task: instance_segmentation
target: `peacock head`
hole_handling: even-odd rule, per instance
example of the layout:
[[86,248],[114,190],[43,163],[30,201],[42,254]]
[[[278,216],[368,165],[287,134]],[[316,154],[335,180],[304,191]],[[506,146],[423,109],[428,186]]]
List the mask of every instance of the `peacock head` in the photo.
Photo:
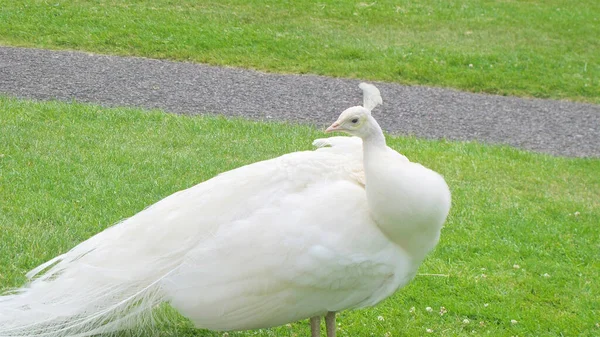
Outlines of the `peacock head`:
[[364,139],[371,131],[371,112],[367,109],[361,106],[356,106],[347,109],[341,113],[336,122],[326,129],[326,132],[341,131]]

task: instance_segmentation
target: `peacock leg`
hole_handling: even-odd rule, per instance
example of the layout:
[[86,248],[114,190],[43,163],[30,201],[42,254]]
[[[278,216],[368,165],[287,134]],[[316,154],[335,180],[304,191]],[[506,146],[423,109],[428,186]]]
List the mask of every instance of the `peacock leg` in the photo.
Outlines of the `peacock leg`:
[[310,317],[311,333],[311,337],[320,337],[320,319],[322,318],[318,317],[320,316]]
[[335,337],[336,335],[336,329],[335,318],[336,312],[328,312],[326,316],[325,317],[326,327],[327,337]]

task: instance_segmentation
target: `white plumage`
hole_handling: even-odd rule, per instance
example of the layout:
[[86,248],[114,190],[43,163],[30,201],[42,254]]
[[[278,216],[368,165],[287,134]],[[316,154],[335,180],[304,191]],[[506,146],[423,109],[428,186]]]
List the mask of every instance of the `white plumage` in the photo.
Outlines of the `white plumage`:
[[359,83],[359,87],[363,92],[363,107],[370,111],[379,105],[383,103],[380,93],[379,89],[374,86],[374,85],[366,83]]
[[199,327],[215,330],[240,330],[269,327],[347,309],[375,305],[411,280],[426,254],[435,246],[450,206],[450,194],[444,179],[436,173],[415,163],[386,146],[382,132],[369,111],[382,101],[378,89],[371,85],[361,84],[365,96],[364,107],[354,107],[344,111],[328,131],[344,131],[358,137],[334,137],[316,140],[317,150],[293,153],[226,172],[200,184],[167,197],[130,218],[98,234],[29,273],[31,281],[28,285],[0,298],[0,336],[86,336],[134,327],[145,319],[157,304],[167,302]]

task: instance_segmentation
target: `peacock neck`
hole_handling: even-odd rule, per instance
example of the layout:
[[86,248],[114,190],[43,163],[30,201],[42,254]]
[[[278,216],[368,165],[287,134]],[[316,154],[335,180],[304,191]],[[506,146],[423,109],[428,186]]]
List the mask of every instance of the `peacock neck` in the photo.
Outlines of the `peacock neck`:
[[386,152],[387,148],[386,141],[382,129],[372,116],[369,116],[368,127],[367,131],[363,137],[361,137],[363,141],[363,158],[365,174],[367,182],[371,179],[368,177],[377,174],[374,169],[374,167],[380,160],[382,155]]
[[369,116],[368,125],[368,129],[365,136],[362,137],[363,141],[363,150],[367,155],[371,150],[382,149],[386,149],[386,143],[385,138],[383,132],[381,128],[375,119],[371,116]]
[[406,161],[400,159],[399,155],[392,155],[386,144],[385,138],[379,125],[373,120],[370,124],[371,129],[367,136],[363,137],[363,160],[365,174],[367,198],[372,218],[389,239],[407,251],[416,261],[420,261],[437,241],[438,237],[435,233],[439,228],[429,228],[426,221],[421,221],[420,210],[420,200],[412,197],[418,196],[418,182],[413,177]]

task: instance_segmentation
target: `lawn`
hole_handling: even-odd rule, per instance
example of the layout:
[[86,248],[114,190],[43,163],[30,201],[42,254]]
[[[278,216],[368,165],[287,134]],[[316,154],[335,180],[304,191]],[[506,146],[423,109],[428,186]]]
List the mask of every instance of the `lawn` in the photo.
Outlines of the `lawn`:
[[457,88],[467,91],[561,99],[600,103],[600,2],[596,0],[498,1],[482,0],[460,1],[433,0],[415,1],[260,1],[256,0],[182,1],[159,0],[155,1],[111,0],[80,1],[0,0],[0,44],[57,49],[74,49],[103,53],[173,59],[250,68],[286,73],[307,73],[414,84]]
[[[598,336],[600,332],[600,238],[598,234],[600,219],[600,159],[573,159],[530,153],[512,148],[467,142],[433,141],[402,137],[387,137],[390,146],[443,174],[453,191],[453,207],[439,245],[427,259],[413,282],[377,307],[342,313],[339,318],[339,336]],[[112,109],[74,103],[24,101],[0,96],[0,241],[0,289],[21,285],[27,270],[68,249],[121,219],[132,215],[173,192],[196,184],[226,170],[293,151],[310,149],[312,139],[325,136],[313,127],[276,123],[264,123],[210,116],[193,117],[130,109]],[[308,334],[308,322],[299,322],[280,328],[228,334],[232,336],[304,336]],[[191,329],[182,318],[177,318],[173,325],[161,328],[161,335],[196,336],[219,336],[223,334]]]

